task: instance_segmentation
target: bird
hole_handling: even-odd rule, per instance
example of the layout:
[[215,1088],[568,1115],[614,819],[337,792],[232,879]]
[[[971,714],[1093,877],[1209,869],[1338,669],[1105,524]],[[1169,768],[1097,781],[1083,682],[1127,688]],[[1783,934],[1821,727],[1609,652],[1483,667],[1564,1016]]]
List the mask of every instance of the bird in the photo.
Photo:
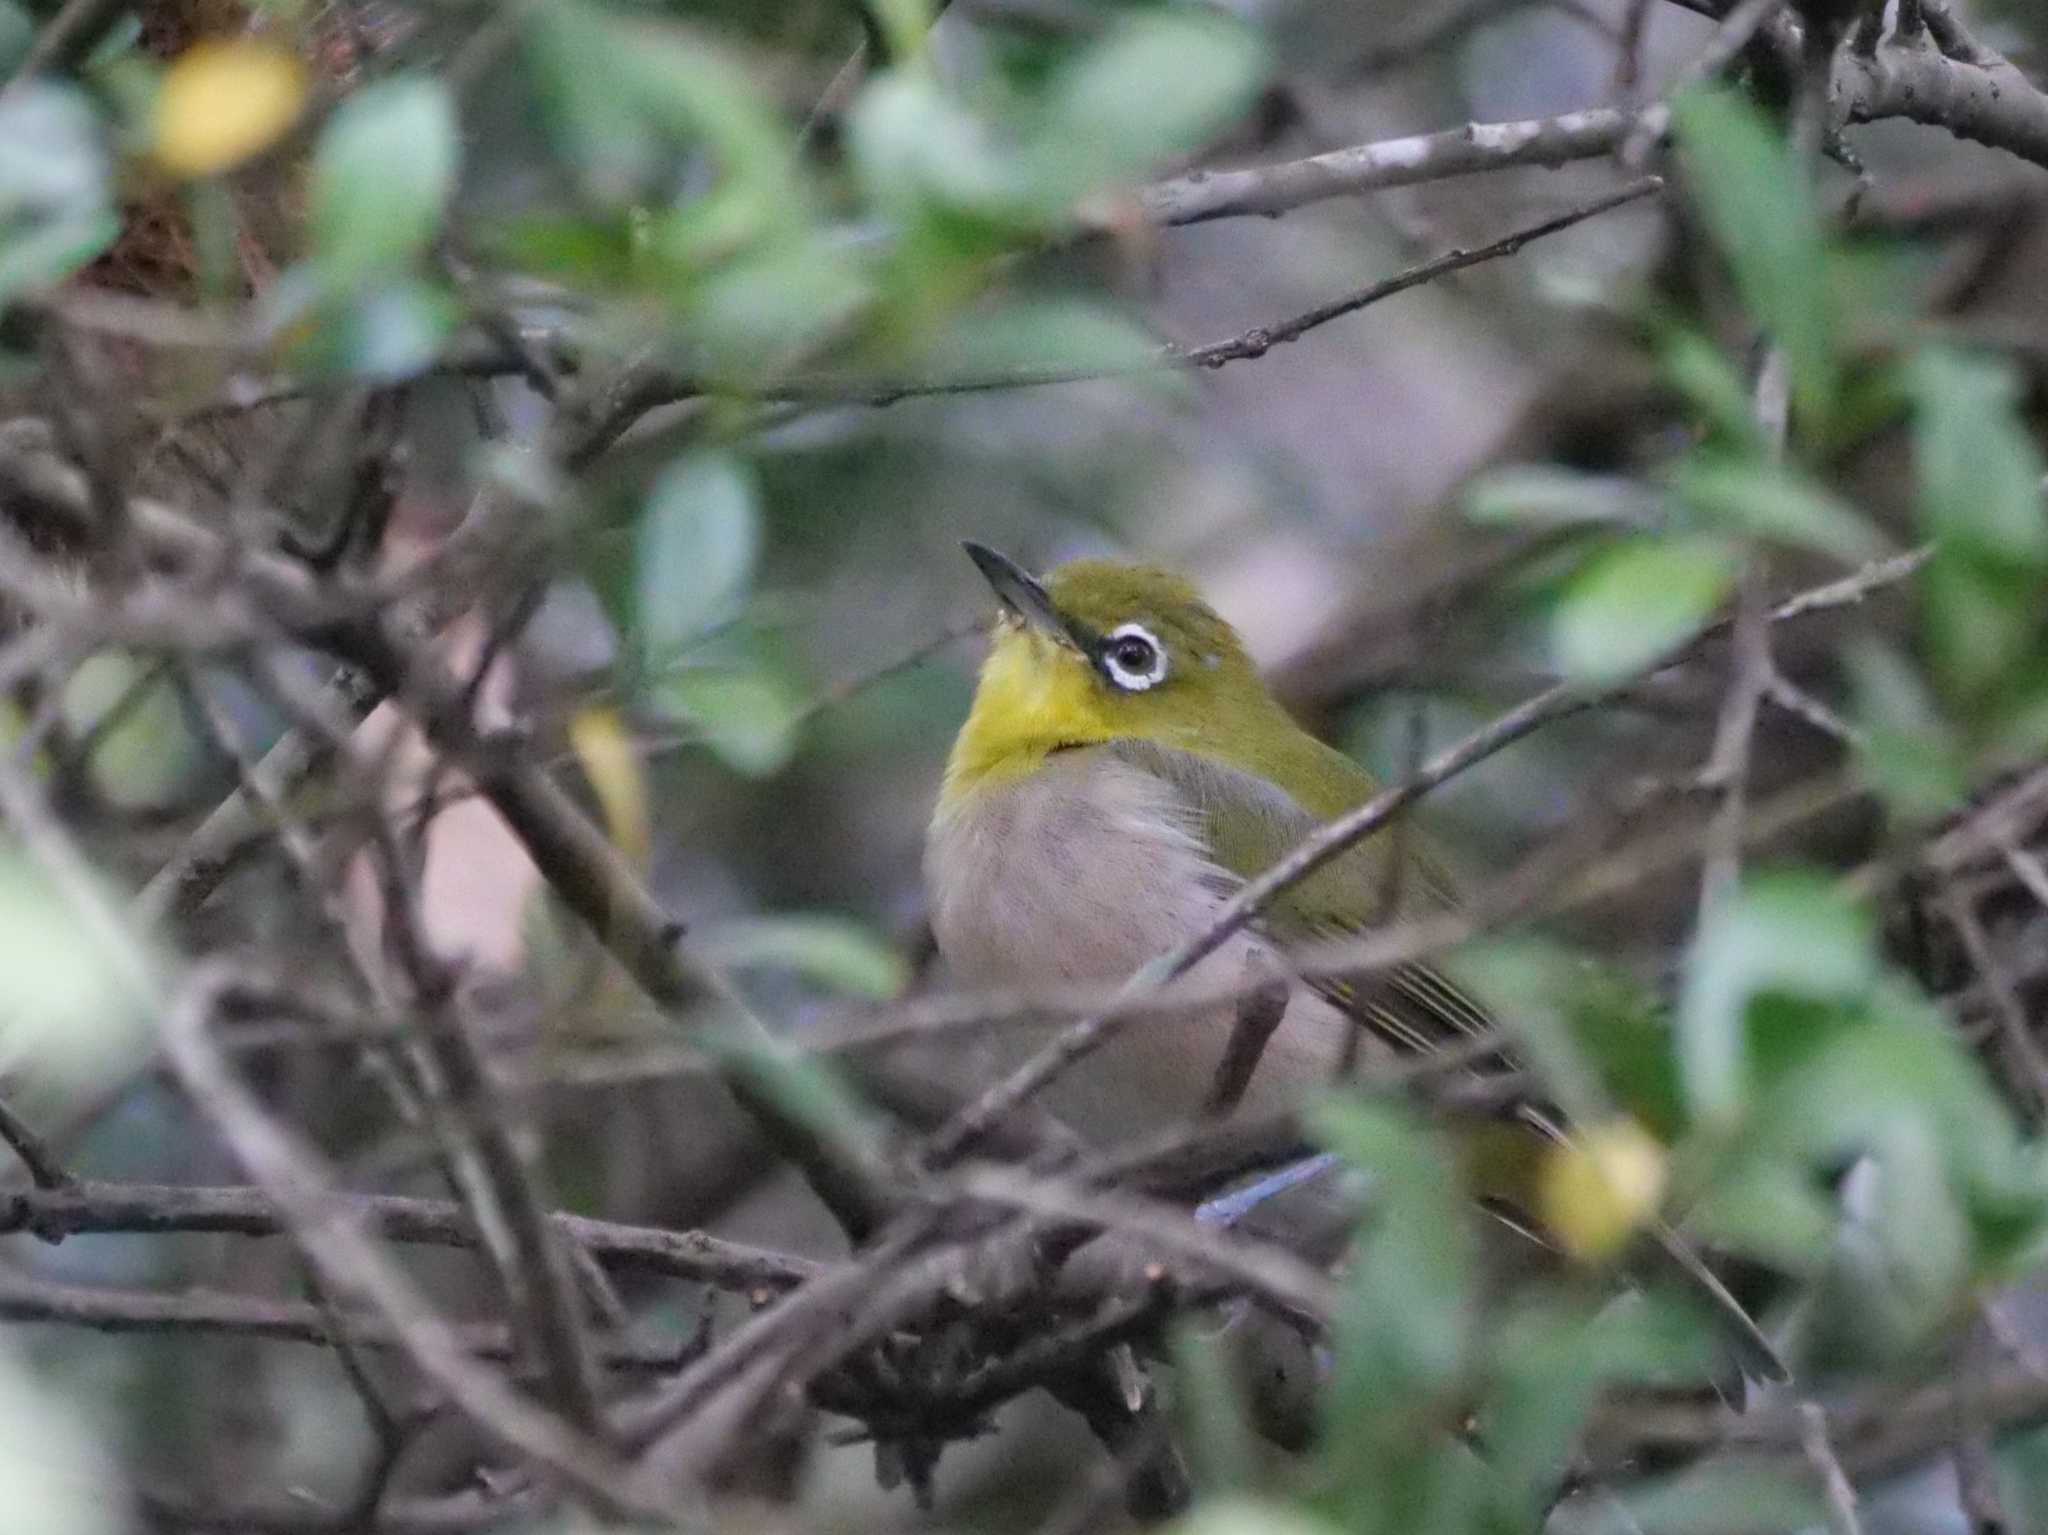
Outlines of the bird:
[[[1237,633],[1182,575],[1153,565],[1098,559],[1073,560],[1039,579],[998,551],[971,541],[964,546],[999,603],[971,706],[949,754],[925,844],[924,871],[936,951],[958,983],[1019,989],[1121,981],[1213,922],[1219,906],[1323,823],[1367,802],[1378,786],[1355,761],[1301,727],[1272,693]],[[1359,1054],[1358,1029],[1369,1057],[1487,1031],[1486,1010],[1434,968],[1411,963],[1358,983],[1289,983],[1284,1008],[1233,1108],[1251,1114],[1294,1108]],[[1230,1003],[1190,1015],[1140,1017],[1047,1086],[1042,1106],[1091,1144],[1124,1144],[1207,1110],[1242,1009]],[[1439,857],[1412,836],[1366,840],[1273,900],[1252,924],[1199,963],[1190,978],[1252,990],[1263,976],[1285,977],[1291,947],[1359,932],[1392,915],[1456,905],[1457,893]],[[987,1070],[1012,1066],[1036,1041],[996,1032]]]

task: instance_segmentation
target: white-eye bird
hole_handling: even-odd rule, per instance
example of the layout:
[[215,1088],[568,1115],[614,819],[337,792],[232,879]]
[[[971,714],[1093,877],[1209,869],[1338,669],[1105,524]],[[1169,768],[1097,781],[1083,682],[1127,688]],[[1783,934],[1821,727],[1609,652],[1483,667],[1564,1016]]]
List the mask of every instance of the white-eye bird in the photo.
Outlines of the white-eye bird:
[[[1180,576],[1152,567],[1094,560],[1065,564],[1041,582],[995,551],[971,542],[965,547],[1002,604],[970,713],[951,752],[924,857],[932,927],[942,958],[963,985],[1025,988],[1121,980],[1208,925],[1233,890],[1286,854],[1319,824],[1367,801],[1377,786],[1353,761],[1298,727],[1264,684],[1238,636]],[[1141,1018],[1050,1085],[1043,1103],[1072,1128],[1097,1144],[1131,1140],[1201,1109],[1240,1014],[1234,1004],[1196,1015]],[[1338,1070],[1354,1027],[1410,1048],[1485,1025],[1482,1011],[1433,970],[1413,965],[1374,978],[1369,987],[1296,987],[1241,1100],[1247,1112],[1289,1107]],[[1285,893],[1192,973],[1227,984],[1256,980],[1290,944],[1350,934],[1384,919],[1394,889],[1408,909],[1452,901],[1447,880],[1409,841],[1400,880],[1388,879],[1389,838],[1368,840]],[[1001,1049],[991,1068],[1010,1064],[1040,1038]]]

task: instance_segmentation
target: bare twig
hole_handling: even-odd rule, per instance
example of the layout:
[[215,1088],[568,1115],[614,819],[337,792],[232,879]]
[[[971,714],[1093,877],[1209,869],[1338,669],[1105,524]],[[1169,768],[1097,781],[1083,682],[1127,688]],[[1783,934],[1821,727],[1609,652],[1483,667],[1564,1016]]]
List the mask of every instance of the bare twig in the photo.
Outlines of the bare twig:
[[1855,1490],[1839,1461],[1830,1442],[1826,1410],[1816,1402],[1805,1402],[1799,1406],[1804,1454],[1821,1484],[1831,1535],[1862,1535]]
[[38,1190],[69,1189],[75,1186],[75,1181],[41,1137],[4,1100],[0,1098],[0,1136],[18,1157]]
[[[107,1333],[199,1332],[235,1335],[340,1348],[350,1343],[383,1350],[406,1350],[404,1339],[378,1315],[334,1313],[317,1305],[195,1288],[173,1293],[71,1285],[33,1279],[0,1268],[0,1320],[72,1326]],[[688,1358],[688,1344],[643,1345],[613,1338],[602,1343],[599,1357],[608,1368],[652,1372],[671,1371]],[[517,1358],[513,1338],[502,1326],[449,1327],[449,1337],[466,1355],[507,1364]]]
[[[207,1232],[259,1237],[285,1235],[290,1227],[279,1203],[258,1187],[188,1186],[78,1181],[64,1187],[0,1193],[0,1232],[27,1231],[52,1242],[74,1234],[109,1232],[142,1233]],[[616,1271],[663,1276],[708,1284],[744,1294],[772,1293],[790,1289],[821,1272],[815,1263],[691,1231],[677,1232],[556,1213],[549,1218],[563,1237]],[[465,1247],[476,1239],[464,1210],[453,1202],[403,1196],[335,1193],[328,1198],[349,1207],[353,1221],[389,1241]]]

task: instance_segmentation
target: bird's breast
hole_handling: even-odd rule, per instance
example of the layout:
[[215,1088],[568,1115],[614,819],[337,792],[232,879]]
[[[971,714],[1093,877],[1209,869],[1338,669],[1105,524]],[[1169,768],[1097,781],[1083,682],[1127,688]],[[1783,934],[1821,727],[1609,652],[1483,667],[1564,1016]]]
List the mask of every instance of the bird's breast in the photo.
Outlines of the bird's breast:
[[[1096,748],[1057,753],[1035,774],[951,800],[934,819],[925,856],[933,934],[950,973],[965,986],[1040,989],[1090,982],[1112,985],[1210,925],[1239,880],[1212,860],[1197,815],[1164,780]],[[1206,1092],[1236,1015],[1226,1008],[1192,1016],[1139,1019],[1103,1052],[1076,1065],[1047,1095],[1053,1110],[1093,1139],[1127,1139],[1194,1111]],[[1341,1046],[1341,1027],[1315,998],[1297,995],[1254,1080],[1256,1107],[1277,1107],[1272,1089],[1326,1072]],[[1200,965],[1194,975],[1227,984],[1250,978],[1264,948],[1252,935],[1239,934]],[[1001,1070],[1044,1042],[1046,1030],[1008,1030],[980,1053],[981,1069]]]

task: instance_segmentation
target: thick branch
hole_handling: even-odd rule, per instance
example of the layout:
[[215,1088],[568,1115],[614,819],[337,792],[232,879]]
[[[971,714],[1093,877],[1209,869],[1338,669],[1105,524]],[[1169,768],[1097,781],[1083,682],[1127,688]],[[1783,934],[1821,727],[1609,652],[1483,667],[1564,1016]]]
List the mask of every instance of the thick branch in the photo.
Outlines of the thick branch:
[[1985,63],[1968,63],[1949,58],[1930,47],[1886,45],[1865,56],[1846,49],[1837,63],[1835,88],[1841,117],[1849,123],[1864,123],[1900,117],[2005,151],[2048,168],[2048,97],[2007,60],[1992,54]]

